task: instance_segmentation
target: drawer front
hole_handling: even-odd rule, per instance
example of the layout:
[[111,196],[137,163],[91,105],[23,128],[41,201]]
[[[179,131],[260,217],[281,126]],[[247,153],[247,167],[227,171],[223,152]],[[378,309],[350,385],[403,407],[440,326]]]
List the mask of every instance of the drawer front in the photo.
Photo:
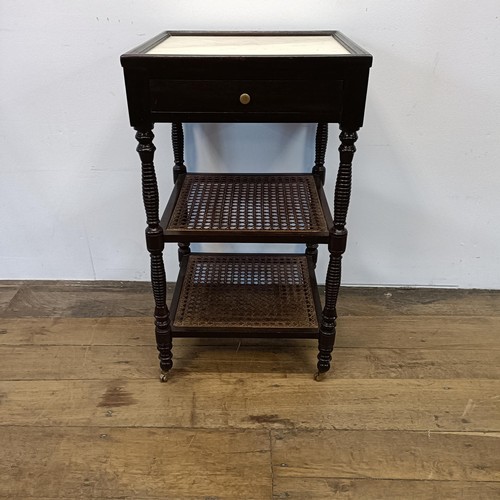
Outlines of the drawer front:
[[150,79],[150,103],[152,114],[183,114],[236,114],[240,120],[247,115],[267,113],[281,115],[302,113],[309,115],[316,113],[320,115],[329,114],[332,118],[340,114],[342,103],[342,80],[252,80],[248,81],[238,80],[180,80]]

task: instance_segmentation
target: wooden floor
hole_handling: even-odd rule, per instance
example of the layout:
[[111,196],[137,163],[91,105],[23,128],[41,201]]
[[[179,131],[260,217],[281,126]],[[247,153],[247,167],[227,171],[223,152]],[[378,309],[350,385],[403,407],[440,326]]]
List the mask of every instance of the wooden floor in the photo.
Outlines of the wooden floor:
[[344,289],[340,300],[338,337],[333,372],[322,382],[314,382],[316,347],[313,341],[175,340],[175,367],[167,384],[160,384],[150,314],[152,303],[149,285],[142,283],[0,282],[0,498],[48,498],[283,499],[500,499],[500,292],[430,290]]

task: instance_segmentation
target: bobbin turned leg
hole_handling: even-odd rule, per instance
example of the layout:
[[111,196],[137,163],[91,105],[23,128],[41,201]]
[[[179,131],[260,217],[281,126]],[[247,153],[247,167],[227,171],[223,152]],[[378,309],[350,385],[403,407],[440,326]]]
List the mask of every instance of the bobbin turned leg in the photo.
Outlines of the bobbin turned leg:
[[307,243],[306,245],[306,249],[305,254],[309,256],[311,256],[314,267],[315,268],[317,263],[318,257],[318,244],[314,243]]
[[172,336],[169,312],[166,302],[166,277],[162,253],[164,248],[163,231],[159,222],[159,202],[158,189],[153,160],[155,148],[153,141],[154,135],[151,127],[147,128],[137,128],[136,138],[139,143],[137,149],[141,160],[142,172],[142,187],[143,199],[147,218],[146,241],[151,261],[151,277],[155,306],[154,310],[156,343],[159,354],[161,373],[160,380],[165,382],[167,373],[172,367]]
[[342,130],[340,136],[341,144],[339,148],[340,156],[340,163],[336,182],[334,206],[334,225],[329,237],[329,246],[330,256],[325,285],[325,304],[322,314],[319,336],[318,371],[315,377],[318,381],[330,369],[331,355],[335,341],[337,313],[336,308],[341,279],[341,265],[342,255],[346,249],[347,237],[346,220],[350,197],[352,180],[352,160],[356,149],[354,144],[357,139],[357,134],[355,130]]
[[178,256],[179,264],[181,264],[183,257],[190,254],[191,252],[190,244],[189,242],[185,243],[179,242],[178,245]]
[[[328,123],[321,122],[317,124],[315,144],[315,162],[312,170],[312,174],[319,179],[322,184],[324,184],[326,171],[324,166],[328,135]],[[311,256],[315,268],[316,267],[318,256],[318,243],[306,243],[306,250],[305,254]]]
[[324,166],[325,160],[326,150],[328,138],[328,123],[321,122],[317,124],[315,143],[315,163],[312,170],[312,174],[319,177],[323,185],[325,181],[326,171]]
[[[173,178],[175,183],[180,175],[186,173],[187,169],[184,163],[184,136],[182,123],[178,122],[173,122],[171,130],[172,144],[174,156]],[[190,244],[189,242],[178,242],[178,254],[179,264],[180,264],[184,256],[191,253]]]

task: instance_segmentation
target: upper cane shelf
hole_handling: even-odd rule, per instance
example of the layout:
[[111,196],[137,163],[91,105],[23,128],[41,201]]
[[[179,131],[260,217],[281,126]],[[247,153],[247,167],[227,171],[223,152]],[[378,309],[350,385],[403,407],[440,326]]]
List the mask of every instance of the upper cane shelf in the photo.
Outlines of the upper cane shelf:
[[236,241],[297,243],[302,242],[328,242],[329,232],[333,224],[324,192],[319,182],[311,174],[214,174],[188,173],[179,177],[161,221],[164,232],[165,241],[208,242]]

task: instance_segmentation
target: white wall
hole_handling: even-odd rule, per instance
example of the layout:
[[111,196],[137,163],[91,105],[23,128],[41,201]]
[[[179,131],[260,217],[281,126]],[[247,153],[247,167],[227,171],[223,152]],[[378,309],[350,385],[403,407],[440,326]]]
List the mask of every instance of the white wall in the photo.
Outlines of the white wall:
[[[134,0],[92,1],[42,0],[0,0],[0,228],[0,279],[84,279],[141,280],[149,278],[149,263],[142,233],[145,226],[133,132],[128,123],[119,55],[165,29],[282,29],[339,29],[374,54],[365,125],[360,134],[354,172],[354,187],[348,223],[350,235],[344,266],[344,284],[407,285],[500,288],[500,233],[498,229],[500,167],[500,3],[496,0],[419,0],[320,0],[312,1]],[[211,170],[230,166],[241,171],[274,168],[283,171],[309,169],[312,164],[313,125],[266,125],[203,125],[186,127],[187,159],[191,168]],[[157,164],[164,203],[171,188],[172,156],[167,125],[157,125]],[[337,160],[337,129],[331,126],[327,191],[332,192]],[[174,281],[177,267],[175,247],[170,244],[166,253],[168,279]],[[322,280],[328,251],[323,247],[317,279]],[[250,139],[260,143],[257,150]]]

